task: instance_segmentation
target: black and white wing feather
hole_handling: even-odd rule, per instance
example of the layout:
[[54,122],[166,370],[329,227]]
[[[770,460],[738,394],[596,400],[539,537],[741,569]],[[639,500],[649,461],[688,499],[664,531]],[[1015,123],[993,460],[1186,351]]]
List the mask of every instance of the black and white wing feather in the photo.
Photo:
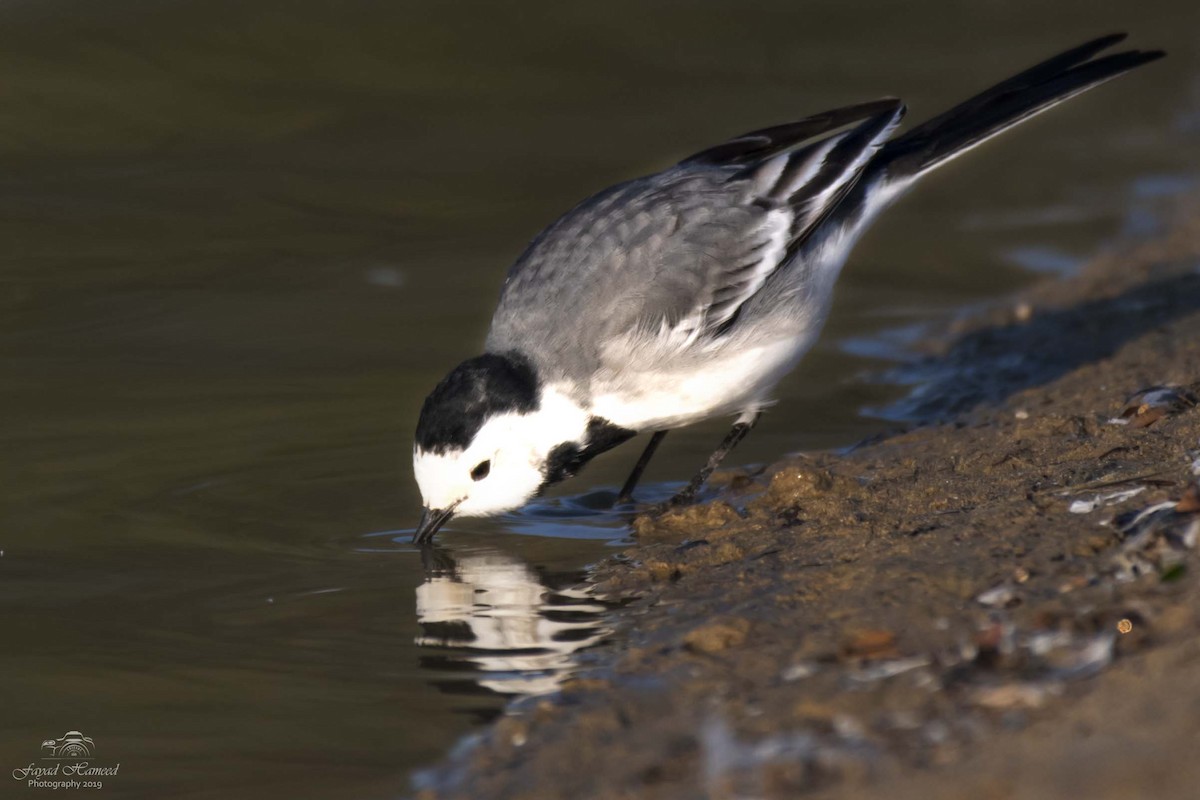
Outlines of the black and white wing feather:
[[827,112],[793,123],[748,133],[690,157],[661,173],[621,184],[584,201],[540,234],[510,270],[488,337],[488,351],[520,350],[541,361],[540,369],[579,377],[594,372],[610,342],[629,336],[652,337],[664,355],[718,340],[736,324],[740,308],[786,265],[801,244],[853,186],[904,113],[899,100],[887,99]]
[[764,209],[767,222],[763,227],[771,231],[770,244],[766,245],[759,240],[751,258],[718,273],[712,296],[697,309],[697,315],[702,318],[701,329],[709,335],[721,335],[729,330],[742,306],[761,289],[771,277],[786,266],[800,247],[855,185],[872,159],[903,117],[905,108],[899,100],[887,99],[820,115],[838,121],[845,112],[853,112],[858,119],[868,116],[855,127],[746,167],[733,179],[747,181],[745,201]]

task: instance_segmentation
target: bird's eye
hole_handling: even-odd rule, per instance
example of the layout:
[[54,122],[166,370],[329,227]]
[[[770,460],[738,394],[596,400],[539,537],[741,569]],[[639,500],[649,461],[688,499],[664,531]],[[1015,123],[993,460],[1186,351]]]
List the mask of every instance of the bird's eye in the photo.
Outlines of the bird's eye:
[[480,481],[487,477],[490,472],[490,468],[491,464],[490,460],[485,460],[474,467],[470,473],[471,477],[474,481]]

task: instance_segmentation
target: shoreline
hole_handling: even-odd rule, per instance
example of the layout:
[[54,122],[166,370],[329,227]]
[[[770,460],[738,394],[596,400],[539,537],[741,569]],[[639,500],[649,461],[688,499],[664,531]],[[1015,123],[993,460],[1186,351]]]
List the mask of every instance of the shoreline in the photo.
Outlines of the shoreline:
[[1200,202],[1192,198],[1160,237],[1114,248],[1069,278],[1042,282],[949,326],[911,368],[936,376],[903,401],[910,415],[930,422],[840,451],[800,454],[760,470],[719,472],[711,500],[657,517],[634,520],[636,544],[593,568],[594,591],[626,602],[612,617],[618,631],[558,693],[522,703],[419,777],[417,797],[926,797],[1066,795],[1121,798],[1152,788],[1157,797],[1184,797],[1200,780],[1200,765],[1187,757],[1200,735],[1200,588],[1196,581],[1200,507],[1200,335]]

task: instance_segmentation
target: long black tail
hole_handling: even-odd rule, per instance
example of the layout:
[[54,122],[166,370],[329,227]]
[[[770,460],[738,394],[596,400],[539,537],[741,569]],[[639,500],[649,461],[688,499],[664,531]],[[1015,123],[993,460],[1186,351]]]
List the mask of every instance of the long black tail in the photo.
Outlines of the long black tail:
[[950,160],[1013,126],[1079,94],[1146,63],[1165,56],[1163,51],[1127,51],[1095,58],[1100,52],[1127,38],[1125,33],[1117,33],[1098,38],[1055,56],[1004,81],[888,142],[871,165],[884,170],[887,181],[903,182]]

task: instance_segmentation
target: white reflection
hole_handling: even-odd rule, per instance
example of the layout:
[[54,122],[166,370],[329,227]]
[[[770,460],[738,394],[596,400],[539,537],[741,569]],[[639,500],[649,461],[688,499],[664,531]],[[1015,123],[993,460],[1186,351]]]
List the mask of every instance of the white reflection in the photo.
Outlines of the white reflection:
[[422,632],[415,641],[419,646],[466,649],[460,660],[473,664],[482,674],[473,677],[480,686],[504,694],[537,695],[555,691],[574,669],[574,653],[601,640],[609,631],[602,623],[605,607],[579,589],[552,589],[525,563],[507,554],[491,550],[453,556],[441,549],[429,557],[435,564],[427,564],[425,582],[416,589],[416,609]]

